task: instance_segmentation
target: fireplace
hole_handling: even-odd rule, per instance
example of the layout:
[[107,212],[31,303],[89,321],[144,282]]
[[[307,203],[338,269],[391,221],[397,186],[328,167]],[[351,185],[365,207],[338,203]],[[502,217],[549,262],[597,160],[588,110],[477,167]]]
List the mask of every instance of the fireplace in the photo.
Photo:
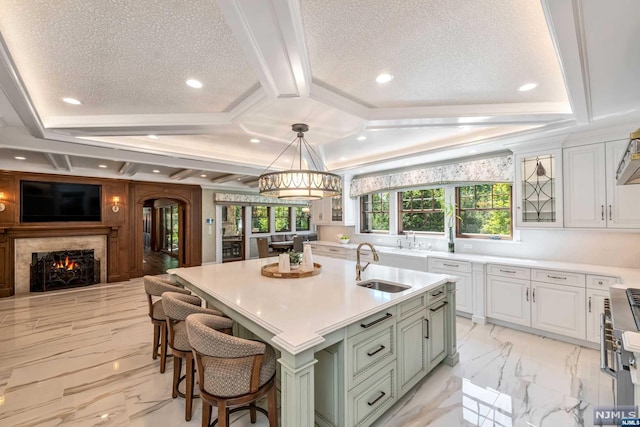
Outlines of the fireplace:
[[67,250],[48,252],[40,252],[32,253],[32,262],[30,266],[30,292],[40,292],[91,285],[100,282],[100,260],[94,257],[94,250],[90,249],[80,249],[76,250]]

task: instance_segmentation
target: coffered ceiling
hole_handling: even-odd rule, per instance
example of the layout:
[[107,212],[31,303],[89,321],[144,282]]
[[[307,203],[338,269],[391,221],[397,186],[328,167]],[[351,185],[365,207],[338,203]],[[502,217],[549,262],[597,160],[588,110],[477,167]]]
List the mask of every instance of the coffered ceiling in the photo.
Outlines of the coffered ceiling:
[[[44,0],[38,1],[0,0],[0,167],[6,169],[198,183],[205,186],[241,189],[255,189],[255,179],[295,137],[290,124],[303,121],[311,127],[306,139],[317,149],[331,170],[352,175],[504,150],[517,142],[568,132],[619,117],[637,118],[640,101],[638,34],[640,3],[634,0],[487,0],[480,2],[468,0],[217,0],[159,1],[147,0]],[[384,85],[375,81],[381,72],[393,77]],[[186,85],[188,79],[201,81],[201,89]],[[531,91],[518,91],[525,83],[537,84]],[[62,98],[75,98],[80,105],[65,104]]]

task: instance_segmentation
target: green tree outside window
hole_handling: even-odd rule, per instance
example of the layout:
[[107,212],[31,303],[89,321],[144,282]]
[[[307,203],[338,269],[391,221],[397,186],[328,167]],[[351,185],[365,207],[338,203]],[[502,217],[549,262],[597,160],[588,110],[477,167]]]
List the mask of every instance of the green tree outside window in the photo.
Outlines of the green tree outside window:
[[389,233],[389,192],[382,193],[374,193],[360,197],[361,207],[361,232],[366,233]]
[[400,221],[400,232],[406,232],[410,231],[419,232],[444,232],[444,188],[436,188],[432,189],[403,191],[398,193]]
[[252,224],[252,231],[255,233],[269,233],[269,207],[265,206],[251,206]]
[[511,185],[507,183],[498,183],[494,184],[483,184],[457,187],[458,220],[458,235],[489,235],[511,238],[512,234],[511,220],[512,214],[511,194],[512,192]]
[[291,208],[286,206],[277,206],[274,208],[275,214],[275,231],[278,232],[291,231],[291,223],[290,219],[291,215]]

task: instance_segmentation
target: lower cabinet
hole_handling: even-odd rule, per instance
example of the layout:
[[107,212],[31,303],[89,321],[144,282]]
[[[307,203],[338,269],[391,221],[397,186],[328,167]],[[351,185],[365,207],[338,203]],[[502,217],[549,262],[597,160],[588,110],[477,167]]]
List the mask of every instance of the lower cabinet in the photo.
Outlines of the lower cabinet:
[[532,307],[531,324],[533,328],[579,339],[585,339],[586,330],[585,323],[585,288],[537,282],[533,281],[531,285],[532,289]]
[[454,261],[446,259],[430,258],[428,260],[429,267],[427,272],[452,275],[460,278],[456,283],[456,311],[470,314],[473,313],[473,301],[472,272],[471,262],[463,261]]
[[487,287],[487,317],[525,326],[531,326],[530,284],[529,280],[487,275],[486,283]]
[[398,391],[396,385],[396,363],[389,363],[349,391],[347,397],[350,409],[347,415],[347,425],[352,426],[365,427],[370,425],[382,414],[394,404],[398,397]]
[[600,343],[600,316],[603,311],[604,303],[604,299],[609,297],[609,292],[601,290],[587,289],[587,297],[586,340],[595,343]]

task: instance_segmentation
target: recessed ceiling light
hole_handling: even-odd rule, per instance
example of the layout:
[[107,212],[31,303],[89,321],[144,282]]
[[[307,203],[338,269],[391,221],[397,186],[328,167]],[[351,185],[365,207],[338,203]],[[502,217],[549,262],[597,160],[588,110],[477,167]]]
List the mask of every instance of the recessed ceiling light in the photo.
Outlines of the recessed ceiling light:
[[107,165],[101,164],[97,166],[99,166],[99,168],[107,168]]
[[62,98],[63,102],[74,105],[81,105],[81,103],[79,100],[72,98],[66,97],[64,97]]
[[529,91],[537,87],[537,83],[527,83],[525,84],[524,84],[518,88],[518,91]]
[[366,170],[363,169],[359,170],[359,173],[364,173],[365,171]]
[[249,142],[254,143],[260,143],[260,140],[256,138],[253,138],[249,140],[251,141]]
[[160,171],[156,169],[151,172],[155,173],[160,173]]
[[205,174],[201,174],[200,177],[204,178],[208,175]]
[[27,158],[25,157],[19,156],[15,156],[14,159],[19,160],[27,160]]
[[393,75],[385,73],[381,73],[383,74],[379,74],[376,78],[376,82],[380,84],[384,84],[389,82],[394,79]]
[[193,79],[188,79],[190,80],[186,80],[186,84],[191,87],[194,88],[202,88],[203,86],[203,85],[200,81]]
[[363,141],[367,139],[367,137],[365,136],[358,136],[357,139],[359,141]]
[[344,157],[340,157],[339,160],[342,161],[346,160],[346,158]]
[[470,154],[474,154],[478,152],[478,150],[473,149],[469,151]]
[[241,178],[237,178],[237,181],[241,181]]
[[156,140],[160,138],[157,135],[151,134],[146,136],[150,139]]

